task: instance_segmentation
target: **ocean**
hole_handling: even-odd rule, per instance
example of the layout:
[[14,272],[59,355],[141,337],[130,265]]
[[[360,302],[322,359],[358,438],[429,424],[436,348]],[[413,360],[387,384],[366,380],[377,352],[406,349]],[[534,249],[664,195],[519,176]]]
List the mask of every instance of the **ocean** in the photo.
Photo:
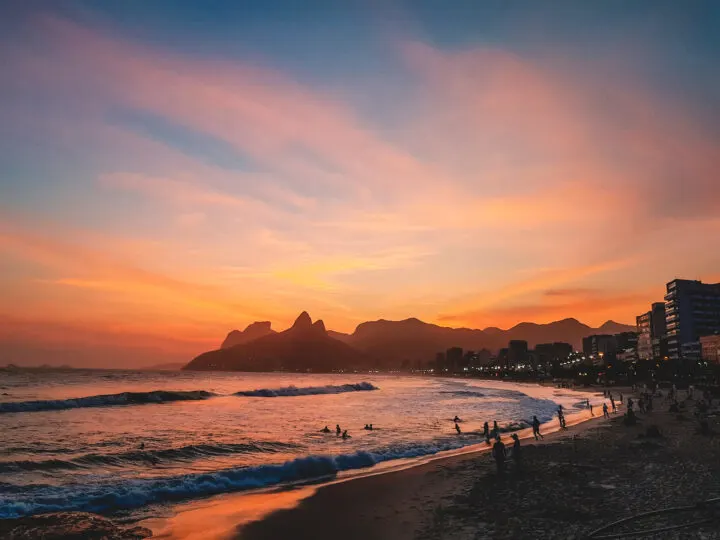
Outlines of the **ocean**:
[[[570,413],[584,408],[585,395],[564,389],[480,380],[368,374],[282,374],[76,370],[60,371],[26,371],[0,373],[0,518],[19,517],[46,512],[72,510],[96,512],[125,519],[139,519],[163,514],[175,502],[290,483],[334,478],[383,463],[420,458],[481,443],[482,422],[497,420],[504,432],[526,427],[535,414],[543,423],[552,419],[559,403]],[[346,439],[335,436],[336,423],[351,436]],[[458,414],[463,433],[457,434],[452,419]],[[320,432],[326,425],[333,431],[329,434]],[[372,422],[373,431],[362,429]]]

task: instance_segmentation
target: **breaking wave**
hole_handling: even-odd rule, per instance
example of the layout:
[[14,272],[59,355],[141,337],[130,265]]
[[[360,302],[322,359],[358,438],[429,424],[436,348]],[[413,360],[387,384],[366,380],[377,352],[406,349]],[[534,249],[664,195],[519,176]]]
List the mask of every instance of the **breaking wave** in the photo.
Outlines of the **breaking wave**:
[[259,389],[248,391],[243,391],[235,393],[236,396],[253,397],[290,397],[329,394],[336,394],[349,392],[378,390],[379,388],[368,382],[362,382],[354,384],[331,385],[312,387],[297,387],[293,386],[271,389]]
[[11,518],[56,511],[80,511],[97,512],[127,510],[150,504],[194,498],[271,486],[283,483],[328,479],[343,471],[366,468],[385,461],[431,455],[438,452],[457,449],[482,442],[476,434],[466,436],[441,439],[424,443],[407,443],[390,446],[371,451],[360,451],[349,454],[333,456],[326,455],[301,457],[284,463],[228,469],[210,473],[197,473],[157,479],[136,479],[98,485],[32,486],[27,490],[5,490],[0,486],[0,518]]
[[194,400],[204,400],[216,394],[205,391],[172,391],[158,390],[147,392],[125,392],[117,394],[110,394],[60,400],[47,400],[16,402],[0,402],[0,413],[33,412],[95,407],[116,406]]
[[122,467],[133,464],[145,464],[156,465],[174,461],[189,461],[201,458],[209,458],[237,454],[264,453],[275,453],[299,448],[296,444],[276,442],[258,442],[241,444],[203,444],[156,450],[139,450],[121,453],[109,454],[102,454],[92,453],[68,459],[26,460],[0,462],[0,473],[23,471],[42,471],[79,469],[97,466],[105,467],[109,466]]

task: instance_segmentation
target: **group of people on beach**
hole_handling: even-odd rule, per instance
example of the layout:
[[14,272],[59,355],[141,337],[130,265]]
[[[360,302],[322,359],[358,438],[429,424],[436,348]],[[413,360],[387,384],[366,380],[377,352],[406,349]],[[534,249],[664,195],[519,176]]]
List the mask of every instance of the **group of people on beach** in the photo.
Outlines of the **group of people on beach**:
[[[506,446],[503,442],[500,435],[501,429],[496,420],[494,420],[492,430],[487,420],[483,425],[483,435],[487,445],[491,445],[491,438],[495,441],[492,447],[492,455],[495,460],[499,472],[503,472],[505,468],[505,463],[509,455],[519,468],[521,464],[521,444],[518,436],[515,432],[511,436],[513,442],[511,450],[509,454]],[[539,440],[544,438],[540,431],[541,423],[535,414],[532,420],[532,429],[535,440]],[[453,420],[457,433],[462,433],[459,422],[463,421],[456,415]]]

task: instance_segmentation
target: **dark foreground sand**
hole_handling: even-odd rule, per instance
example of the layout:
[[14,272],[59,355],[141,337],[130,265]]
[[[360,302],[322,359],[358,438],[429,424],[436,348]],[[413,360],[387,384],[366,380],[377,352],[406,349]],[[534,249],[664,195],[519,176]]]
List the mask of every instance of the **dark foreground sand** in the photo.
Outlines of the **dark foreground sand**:
[[[720,423],[717,415],[709,418],[716,437],[699,435],[691,409],[680,415],[667,413],[667,406],[656,399],[655,412],[640,416],[640,424],[630,427],[623,425],[622,414],[613,415],[610,421],[597,419],[546,438],[545,444],[525,443],[521,470],[511,464],[504,475],[498,475],[488,453],[453,457],[410,469],[327,486],[292,509],[280,511],[238,530],[236,537],[243,540],[296,539],[460,539],[505,538],[557,539],[588,538],[591,531],[626,516],[651,510],[694,504],[720,495]],[[604,532],[613,535],[634,530],[658,528],[708,518],[708,510],[655,516]],[[635,538],[720,538],[720,504],[715,503],[714,522],[670,532],[647,534]],[[662,437],[645,437],[649,425],[659,426]]]

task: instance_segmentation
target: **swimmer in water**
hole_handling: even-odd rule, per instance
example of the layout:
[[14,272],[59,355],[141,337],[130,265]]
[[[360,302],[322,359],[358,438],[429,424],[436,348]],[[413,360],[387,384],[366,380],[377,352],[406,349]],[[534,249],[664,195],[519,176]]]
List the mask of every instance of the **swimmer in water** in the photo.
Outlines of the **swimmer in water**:
[[320,431],[323,433],[330,433],[331,431],[327,425]]

